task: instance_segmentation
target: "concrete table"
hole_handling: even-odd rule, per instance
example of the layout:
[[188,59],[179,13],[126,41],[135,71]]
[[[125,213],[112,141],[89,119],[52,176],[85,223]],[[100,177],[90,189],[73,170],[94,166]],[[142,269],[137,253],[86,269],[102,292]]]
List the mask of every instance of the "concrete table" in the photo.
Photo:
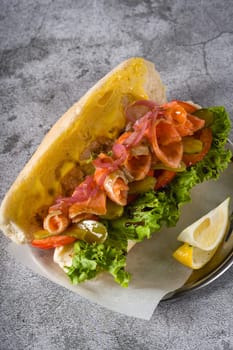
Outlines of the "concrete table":
[[[132,56],[142,56],[154,62],[168,88],[168,98],[190,99],[204,106],[213,105],[224,105],[233,116],[232,92],[233,88],[233,2],[229,0],[201,1],[197,0],[161,1],[94,1],[0,0],[0,98],[1,104],[0,153],[1,199],[19,171],[35,150],[46,132],[59,116],[63,114],[89,87],[122,60]],[[131,318],[106,310],[35,274],[15,261],[6,251],[8,240],[1,235],[1,306],[0,349],[5,350],[55,350],[68,349],[97,350],[130,349],[225,350],[233,348],[233,334],[232,330],[233,316],[233,269],[229,270],[216,281],[204,289],[197,291],[178,300],[160,303],[151,320],[147,321]]]

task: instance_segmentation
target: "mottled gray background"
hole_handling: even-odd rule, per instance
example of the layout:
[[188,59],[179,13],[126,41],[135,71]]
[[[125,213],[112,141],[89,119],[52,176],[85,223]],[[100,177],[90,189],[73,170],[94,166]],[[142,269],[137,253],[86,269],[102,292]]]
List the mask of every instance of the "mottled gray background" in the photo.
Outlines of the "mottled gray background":
[[[1,198],[38,145],[47,130],[89,87],[117,64],[131,56],[139,55],[154,61],[168,89],[169,98],[191,99],[202,105],[225,105],[233,116],[233,2],[229,0],[129,1],[94,1],[0,0],[0,99],[1,103],[0,150],[0,184]],[[142,350],[153,349],[228,350],[233,349],[233,294],[232,269],[212,284],[203,289],[176,301],[161,303],[150,321],[128,318],[95,305],[39,276],[15,262],[6,251],[7,239],[1,235],[1,305],[0,350],[17,349],[53,350],[70,349],[94,350],[127,349]]]

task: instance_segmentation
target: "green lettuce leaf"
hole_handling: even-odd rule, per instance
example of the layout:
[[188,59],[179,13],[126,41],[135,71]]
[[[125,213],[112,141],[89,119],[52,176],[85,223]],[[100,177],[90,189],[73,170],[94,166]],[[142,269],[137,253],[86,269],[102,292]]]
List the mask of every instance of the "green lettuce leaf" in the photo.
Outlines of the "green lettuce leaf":
[[191,167],[182,173],[178,173],[172,182],[165,189],[154,192],[150,191],[142,195],[130,205],[126,206],[123,216],[116,220],[103,222],[107,225],[108,231],[108,238],[103,244],[90,244],[80,241],[76,242],[74,246],[75,252],[72,265],[68,270],[68,275],[73,283],[79,283],[94,277],[100,272],[107,271],[112,274],[116,282],[125,287],[127,286],[130,278],[129,274],[125,269],[126,264],[127,240],[133,240],[138,242],[151,237],[152,234],[160,229],[162,225],[171,226],[175,226],[179,219],[181,206],[185,203],[191,200],[190,193],[191,189],[197,184],[210,179],[217,179],[223,170],[227,167],[231,157],[231,151],[224,149],[230,129],[230,120],[224,107],[212,107],[208,109],[214,114],[214,121],[211,127],[213,135],[213,142],[210,150],[203,160]]
[[94,278],[98,274],[105,271],[109,272],[113,276],[115,281],[124,287],[127,287],[130,279],[130,275],[125,269],[126,264],[127,242],[126,240],[108,239],[107,241],[101,244],[94,243],[92,244],[82,241],[77,241],[74,245],[74,255],[71,267],[67,268],[67,274],[70,278],[73,284],[75,284]]

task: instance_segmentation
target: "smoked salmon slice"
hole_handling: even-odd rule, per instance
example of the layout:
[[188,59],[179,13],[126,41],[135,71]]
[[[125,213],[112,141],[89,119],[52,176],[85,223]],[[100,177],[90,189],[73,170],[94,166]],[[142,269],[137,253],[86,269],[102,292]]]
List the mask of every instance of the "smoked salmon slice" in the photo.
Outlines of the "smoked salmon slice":
[[70,222],[69,218],[64,214],[63,215],[62,211],[54,211],[50,213],[45,217],[43,224],[44,229],[48,231],[49,233],[54,234],[58,234],[64,231],[68,226]]
[[174,142],[178,142],[181,141],[181,137],[175,126],[171,123],[165,120],[160,120],[156,126],[156,135],[158,144],[161,145],[165,146],[170,144]]
[[118,204],[122,205],[126,205],[127,201],[128,187],[128,181],[124,173],[119,168],[123,163],[127,155],[126,147],[119,143],[114,144],[112,151],[114,158],[110,157],[106,155],[102,154],[100,158],[95,160],[93,163],[96,168],[94,174],[94,179],[96,183],[107,195],[112,201]]
[[123,165],[123,169],[126,169],[126,173],[132,177],[132,180],[140,180],[144,179],[147,175],[151,167],[151,155],[148,146],[144,145],[140,145],[133,147],[128,153],[127,157]]
[[95,193],[90,193],[89,197],[83,201],[78,201],[69,207],[69,218],[73,221],[77,222],[78,219],[82,220],[83,219],[83,215],[79,215],[84,213],[87,214],[103,215],[106,214],[106,195],[104,191],[98,188],[97,187]]
[[186,112],[191,113],[195,112],[198,108],[194,105],[187,102],[182,101],[178,100],[173,101],[176,102],[185,109]]
[[194,134],[197,131],[203,128],[205,124],[205,121],[199,118],[194,116],[195,115],[188,114],[187,117],[187,121],[186,119],[185,123],[177,125],[176,128],[176,129],[180,135],[180,136],[184,137],[185,136],[190,136]]
[[172,124],[166,123],[162,121],[155,121],[155,122],[150,131],[149,137],[155,154],[158,159],[165,165],[172,168],[178,168],[180,164],[182,158],[183,152],[183,147],[180,135],[176,132],[175,128]]
[[127,198],[128,188],[128,184],[127,186],[128,181],[125,175],[122,171],[118,170],[111,172],[107,171],[109,169],[97,168],[94,175],[96,182],[100,187],[100,188],[104,190],[109,198],[114,202],[121,205],[125,205]]
[[126,173],[130,180],[141,180],[145,178],[149,171],[151,167],[151,154],[149,148],[149,146],[144,143],[138,144],[136,146],[130,145],[131,141],[134,144],[138,136],[136,132],[125,132],[118,138],[117,143],[123,145],[126,143],[125,148],[125,159],[122,164],[123,168],[126,172]]
[[106,192],[108,197],[114,202],[120,205],[124,206],[127,204],[127,200],[128,192],[129,188],[127,184],[128,182],[124,173],[120,170],[113,172],[106,176],[104,183],[104,189]]

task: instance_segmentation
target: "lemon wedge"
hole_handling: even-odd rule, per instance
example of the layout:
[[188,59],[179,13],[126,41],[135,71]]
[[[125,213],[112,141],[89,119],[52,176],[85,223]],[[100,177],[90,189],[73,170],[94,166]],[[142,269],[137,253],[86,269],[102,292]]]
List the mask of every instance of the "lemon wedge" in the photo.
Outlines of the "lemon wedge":
[[190,245],[205,251],[213,251],[218,247],[222,240],[226,231],[228,225],[229,215],[229,203],[230,199],[229,197],[225,200],[217,207],[183,230],[179,235],[177,239],[182,242],[188,243]]
[[202,268],[205,265],[211,260],[217,250],[218,247],[212,250],[208,251],[203,250],[192,246],[187,243],[185,243],[177,249],[173,254],[173,257],[182,264],[194,270]]
[[229,204],[230,198],[227,198],[218,206],[182,231],[177,239],[185,243],[177,249],[173,254],[174,258],[181,263],[186,266],[193,269],[200,269],[210,261],[216,252],[223,239],[228,227],[229,219]]

